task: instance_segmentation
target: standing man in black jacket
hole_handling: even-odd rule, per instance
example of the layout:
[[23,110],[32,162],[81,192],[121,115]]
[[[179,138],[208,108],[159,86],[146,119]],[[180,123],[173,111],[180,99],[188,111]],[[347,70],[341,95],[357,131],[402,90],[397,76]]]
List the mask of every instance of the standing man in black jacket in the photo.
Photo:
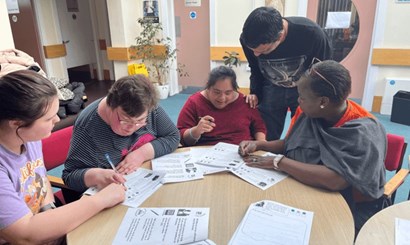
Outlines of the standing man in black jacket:
[[248,99],[252,107],[259,103],[258,108],[267,127],[267,140],[275,140],[280,138],[283,130],[288,108],[291,110],[291,116],[293,116],[298,105],[298,94],[296,86],[296,82],[315,60],[314,58],[321,60],[331,59],[332,55],[332,48],[329,38],[319,25],[308,19],[303,17],[289,17],[283,18],[280,13],[276,9],[269,7],[260,7],[251,12],[244,24],[240,40],[243,49],[249,63],[251,69],[250,84],[251,95]]

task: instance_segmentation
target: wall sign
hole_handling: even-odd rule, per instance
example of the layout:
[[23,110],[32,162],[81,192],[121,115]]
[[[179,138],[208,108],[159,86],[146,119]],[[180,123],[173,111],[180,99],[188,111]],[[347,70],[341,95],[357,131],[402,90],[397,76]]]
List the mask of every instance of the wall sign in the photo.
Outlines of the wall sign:
[[8,11],[8,14],[17,14],[21,13],[19,11],[18,1],[16,0],[7,0],[6,3]]
[[185,7],[200,7],[201,5],[201,0],[185,0]]
[[196,19],[197,18],[197,14],[196,11],[190,11],[189,15],[190,19]]
[[149,22],[155,23],[159,23],[159,10],[158,1],[156,0],[144,0],[143,3],[143,20]]

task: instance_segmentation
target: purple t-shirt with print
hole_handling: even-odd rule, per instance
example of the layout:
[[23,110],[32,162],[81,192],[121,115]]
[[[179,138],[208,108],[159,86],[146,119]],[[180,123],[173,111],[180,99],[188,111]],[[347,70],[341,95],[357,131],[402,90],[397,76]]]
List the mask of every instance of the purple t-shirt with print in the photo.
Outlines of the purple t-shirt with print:
[[34,142],[29,142],[25,144],[25,151],[19,155],[12,152],[0,145],[0,230],[12,224],[30,212],[34,214],[38,213],[41,205],[47,193],[47,174],[43,161],[41,141]]

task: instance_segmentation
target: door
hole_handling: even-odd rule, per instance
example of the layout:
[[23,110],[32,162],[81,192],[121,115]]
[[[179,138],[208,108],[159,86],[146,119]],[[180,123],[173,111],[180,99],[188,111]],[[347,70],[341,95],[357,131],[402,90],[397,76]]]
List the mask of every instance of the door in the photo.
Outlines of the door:
[[[89,1],[80,0],[74,1],[56,0],[56,4],[63,43],[65,43],[67,52],[66,60],[67,68],[77,67],[80,66],[94,64],[96,63],[96,56],[93,37],[93,32],[90,12]],[[68,9],[67,2],[74,2],[75,4],[70,6],[70,12]]]
[[207,80],[208,74],[210,70],[210,37],[209,4],[209,0],[200,0],[200,6],[194,7],[184,6],[187,1],[179,0],[174,0],[174,6],[176,29],[176,46],[178,50],[177,57],[179,63],[185,65],[184,71],[188,72],[189,77],[178,77],[179,85],[194,86],[203,87]]
[[35,15],[33,7],[30,0],[18,0],[19,9],[19,13],[13,14],[9,14],[9,20],[11,27],[14,43],[16,49],[21,50],[34,58],[35,62],[39,64],[43,70],[45,70],[43,58],[40,52],[42,49],[40,45],[39,37]]
[[[350,72],[352,79],[352,92],[349,97],[362,99],[366,78],[370,52],[376,8],[377,0],[369,0],[365,1],[355,0],[352,1],[357,11],[359,19],[359,30],[357,40],[350,52],[347,55],[341,62]],[[317,18],[318,7],[320,0],[309,0],[307,17],[316,22]],[[330,1],[337,1],[335,0],[327,0]]]

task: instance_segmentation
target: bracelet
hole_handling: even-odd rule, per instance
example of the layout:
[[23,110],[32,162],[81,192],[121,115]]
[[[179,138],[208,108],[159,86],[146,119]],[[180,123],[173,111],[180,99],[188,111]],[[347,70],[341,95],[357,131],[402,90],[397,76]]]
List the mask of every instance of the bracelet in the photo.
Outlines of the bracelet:
[[201,136],[200,136],[197,138],[194,137],[192,133],[192,127],[191,129],[190,127],[189,132],[190,137],[196,141],[198,141],[199,140]]
[[273,166],[274,170],[280,170],[278,166],[278,165],[280,162],[284,157],[284,155],[280,154],[276,154],[278,155],[274,156],[273,161]]
[[51,209],[55,209],[56,207],[54,203],[55,202],[52,202],[40,208],[39,212],[43,212],[48,210]]

